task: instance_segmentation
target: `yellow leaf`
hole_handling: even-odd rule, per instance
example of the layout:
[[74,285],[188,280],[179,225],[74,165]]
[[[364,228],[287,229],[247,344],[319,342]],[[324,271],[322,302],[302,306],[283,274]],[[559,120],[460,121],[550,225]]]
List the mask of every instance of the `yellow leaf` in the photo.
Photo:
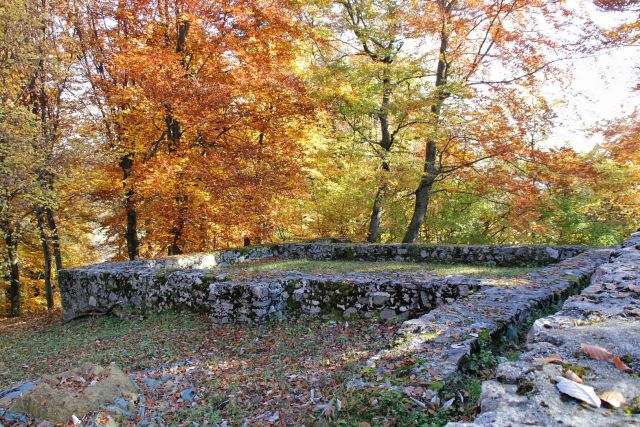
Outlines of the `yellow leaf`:
[[563,359],[560,355],[556,354],[552,354],[545,358],[539,358],[534,360],[535,364],[539,365],[543,365],[551,363],[555,364],[559,364],[563,363]]
[[626,400],[622,394],[617,390],[610,390],[606,391],[599,395],[600,399],[615,408],[619,408],[626,403]]

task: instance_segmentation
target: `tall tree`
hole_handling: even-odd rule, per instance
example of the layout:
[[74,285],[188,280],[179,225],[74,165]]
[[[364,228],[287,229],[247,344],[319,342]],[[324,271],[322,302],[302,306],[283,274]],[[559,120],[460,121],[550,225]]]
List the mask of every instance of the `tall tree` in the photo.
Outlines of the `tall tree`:
[[367,236],[369,242],[378,242],[383,209],[390,196],[396,192],[393,183],[393,164],[399,153],[409,151],[413,134],[427,121],[426,109],[429,96],[428,86],[430,73],[425,66],[423,54],[415,47],[422,40],[411,20],[415,11],[415,3],[403,1],[377,1],[345,0],[329,4],[321,11],[324,15],[316,24],[321,23],[329,32],[319,31],[315,48],[315,67],[311,70],[315,75],[318,96],[334,111],[336,138],[351,138],[358,143],[369,148],[372,155],[379,159],[378,171],[374,179],[376,184],[369,222]]
[[[550,110],[537,88],[537,76],[548,78],[555,76],[549,52],[570,47],[566,40],[555,40],[552,33],[539,28],[537,24],[542,17],[551,25],[568,24],[570,19],[583,26],[582,31],[591,31],[590,23],[573,16],[558,2],[493,1],[469,2],[455,0],[449,1],[415,2],[399,0],[341,0],[310,7],[313,25],[321,26],[315,49],[319,92],[337,118],[338,138],[350,137],[369,147],[380,163],[369,223],[368,241],[376,241],[379,235],[382,207],[391,193],[403,194],[391,184],[400,171],[392,171],[392,162],[413,160],[417,146],[424,150],[418,186],[412,193],[415,197],[413,213],[403,240],[409,243],[417,239],[434,187],[445,180],[466,173],[478,173],[483,168],[517,176],[518,166],[495,168],[490,163],[516,164],[518,159],[535,156],[537,149],[527,137],[526,111],[531,109]],[[549,124],[550,113],[543,113],[544,118]]]
[[35,118],[24,107],[14,107],[2,106],[0,110],[0,230],[2,230],[10,288],[9,292],[10,306],[10,315],[20,315],[20,262],[18,254],[18,249],[23,230],[27,226],[33,205],[42,202],[41,188],[38,182],[38,168],[42,163],[39,153],[34,149],[33,142],[37,134]]
[[[546,28],[566,28],[570,25],[582,34],[592,31],[591,24],[562,6],[560,2],[505,0],[473,2],[454,0],[425,2],[419,16],[426,32],[433,35],[436,42],[432,61],[436,62],[433,101],[430,108],[431,135],[425,143],[422,177],[416,189],[413,213],[403,241],[414,242],[418,238],[425,216],[434,185],[454,172],[484,163],[505,161],[508,166],[516,158],[537,155],[526,138],[514,138],[526,124],[519,121],[518,110],[527,105],[526,98],[541,98],[536,90],[537,77],[542,76],[548,81],[553,75],[552,63],[570,47],[571,41],[558,38],[557,31],[549,32]],[[482,137],[450,132],[450,118],[468,110],[479,112],[488,108],[502,116],[502,125],[507,124],[506,130],[514,130],[507,138],[492,131],[495,126],[490,117],[481,119],[484,128]],[[488,98],[494,101],[493,107],[485,104]],[[540,26],[542,17],[545,21],[545,29]],[[475,108],[479,102],[482,108]]]
[[[125,240],[129,258],[135,258],[140,251],[139,235],[144,235],[146,254],[157,254],[160,247],[171,254],[192,248],[197,236],[202,237],[198,247],[205,248],[219,232],[218,242],[226,241],[237,233],[257,233],[262,237],[269,231],[262,217],[269,209],[268,202],[280,192],[282,197],[295,186],[293,177],[300,173],[297,142],[298,122],[309,112],[302,84],[293,72],[298,32],[292,15],[285,3],[177,1],[171,2],[132,1],[128,2],[104,2],[78,11],[77,30],[83,46],[86,75],[91,82],[96,103],[103,111],[106,148],[117,158],[121,171],[126,222]],[[248,215],[234,217],[223,213],[234,208],[230,203],[243,206]],[[107,225],[116,236],[120,234],[119,220],[109,219]],[[193,209],[205,209],[206,214],[195,214]],[[167,186],[158,186],[159,181],[165,181]],[[256,228],[246,222],[258,222]],[[229,231],[219,234],[220,227]]]
[[23,0],[12,0],[7,2],[0,11],[0,227],[2,231],[9,282],[10,315],[20,314],[20,264],[18,249],[23,229],[28,222],[32,206],[42,202],[43,198],[37,180],[37,171],[42,164],[40,154],[35,147],[37,119],[27,108],[24,101],[28,96],[37,68],[37,50],[33,42],[38,33],[38,23],[33,16],[33,4]]
[[55,217],[55,178],[57,169],[55,153],[61,141],[61,113],[63,102],[63,97],[71,71],[73,53],[65,4],[57,0],[38,0],[33,2],[31,13],[38,23],[38,32],[30,42],[34,46],[36,66],[31,77],[28,90],[23,101],[39,119],[39,134],[34,142],[36,150],[40,152],[43,160],[41,170],[37,173],[43,194],[48,194],[47,202],[34,208],[43,253],[45,290],[48,308],[53,308],[52,266],[55,266],[56,275],[62,267],[62,259],[58,229]]

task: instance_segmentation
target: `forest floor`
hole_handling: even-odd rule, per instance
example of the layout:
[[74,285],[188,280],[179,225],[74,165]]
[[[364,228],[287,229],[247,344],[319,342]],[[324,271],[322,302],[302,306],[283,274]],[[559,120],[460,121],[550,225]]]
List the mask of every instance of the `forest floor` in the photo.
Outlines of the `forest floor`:
[[538,269],[538,267],[529,266],[517,267],[491,267],[484,265],[479,265],[459,263],[453,264],[424,262],[418,263],[402,261],[378,261],[374,262],[358,261],[322,261],[303,259],[290,259],[267,258],[255,261],[249,261],[220,268],[230,274],[267,272],[276,270],[285,271],[293,271],[311,274],[329,273],[334,274],[359,273],[402,272],[427,272],[440,275],[463,274],[471,274],[483,277],[491,277],[502,278],[518,276]]
[[[403,376],[416,361],[411,359],[393,362],[391,377],[372,372],[365,366],[368,360],[390,344],[401,322],[380,320],[326,321],[305,317],[283,319],[262,325],[215,326],[205,316],[183,312],[170,312],[126,319],[107,317],[79,320],[63,325],[61,310],[41,312],[17,318],[0,318],[0,391],[25,381],[37,380],[43,375],[70,370],[84,363],[93,363],[104,366],[113,363],[130,375],[140,391],[142,411],[137,414],[134,425],[145,421],[162,425],[197,425],[205,419],[209,425],[337,425],[365,427],[369,425],[443,425],[449,420],[470,420],[476,412],[482,374],[457,390],[439,390],[439,383],[425,384],[423,388],[434,387],[434,403],[425,405],[412,397],[417,390],[402,385],[410,381]],[[535,267],[491,267],[463,264],[416,263],[393,261],[377,262],[288,260],[271,258],[220,268],[230,275],[250,275],[277,270],[317,274],[322,273],[430,272],[436,274],[473,274],[488,278],[507,278],[533,271]],[[369,383],[366,387],[348,388],[349,380],[365,376]],[[440,402],[462,394],[464,403],[443,408]],[[489,369],[493,359],[479,369]]]
[[[144,415],[138,414],[136,424],[143,418],[165,425],[190,425],[207,420],[209,425],[330,425],[405,425],[428,422],[438,426],[450,419],[467,419],[470,414],[467,407],[420,407],[404,391],[369,388],[347,389],[345,383],[366,369],[365,362],[391,341],[399,326],[399,322],[359,321],[323,321],[309,318],[287,319],[259,326],[214,326],[202,315],[169,312],[126,320],[109,317],[81,320],[64,325],[59,311],[16,319],[0,319],[0,389],[50,373],[65,371],[86,362],[106,365],[113,362],[131,376],[137,384],[145,406]],[[473,394],[479,394],[479,381]]]

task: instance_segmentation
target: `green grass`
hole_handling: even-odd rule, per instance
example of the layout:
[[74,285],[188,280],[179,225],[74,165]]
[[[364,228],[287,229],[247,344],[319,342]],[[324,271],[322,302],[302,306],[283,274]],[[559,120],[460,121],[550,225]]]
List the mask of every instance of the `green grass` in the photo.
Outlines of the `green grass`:
[[488,277],[514,277],[538,269],[534,267],[490,267],[481,265],[459,264],[417,263],[398,261],[379,261],[375,262],[355,261],[319,261],[303,259],[297,260],[265,260],[234,265],[224,268],[230,272],[265,272],[277,270],[288,271],[294,271],[313,274],[324,273],[342,273],[365,272],[371,273],[386,272],[428,272],[441,275],[458,274],[470,274]]
[[[278,413],[284,425],[350,426],[371,425],[417,425],[441,426],[452,420],[469,420],[476,413],[481,379],[495,362],[490,353],[473,356],[471,365],[474,375],[463,378],[453,386],[434,381],[423,387],[439,394],[442,402],[455,397],[455,404],[446,409],[418,396],[419,403],[405,389],[414,382],[409,369],[421,360],[388,361],[395,367],[381,378],[374,368],[366,368],[365,362],[383,348],[390,345],[399,326],[395,323],[360,320],[345,322],[328,322],[306,317],[276,321],[261,325],[214,326],[203,316],[191,313],[169,312],[124,320],[110,317],[80,320],[64,325],[59,311],[16,319],[0,318],[0,389],[22,381],[74,368],[86,361],[103,365],[113,362],[130,373],[196,358],[204,370],[183,371],[182,378],[172,378],[177,387],[172,391],[163,390],[160,395],[147,396],[146,404],[150,414],[171,400],[171,410],[162,416],[165,425],[188,425],[205,420],[215,423],[225,420],[231,425],[261,425],[265,414]],[[194,387],[198,397],[195,404],[175,402],[175,396],[188,387]],[[361,375],[373,384],[369,387],[347,389],[344,382]],[[379,389],[376,384],[389,381],[401,389]],[[338,401],[342,409],[334,409]]]
[[[67,370],[88,362],[104,365],[114,362],[126,372],[135,372],[196,358],[205,369],[183,374],[181,379],[174,378],[177,389],[162,396],[147,396],[146,405],[150,413],[171,401],[171,410],[163,416],[164,425],[192,425],[193,421],[207,420],[212,424],[226,419],[230,425],[261,425],[258,418],[266,412],[278,412],[285,425],[317,425],[323,417],[317,407],[345,394],[344,383],[360,371],[366,361],[391,342],[398,325],[393,323],[359,320],[346,322],[328,322],[306,317],[282,320],[260,325],[214,326],[206,317],[190,313],[168,312],[125,320],[109,317],[79,320],[63,325],[60,312],[51,314],[43,313],[18,319],[0,318],[0,390],[16,383]],[[176,394],[192,385],[199,397],[195,405],[174,402]]]

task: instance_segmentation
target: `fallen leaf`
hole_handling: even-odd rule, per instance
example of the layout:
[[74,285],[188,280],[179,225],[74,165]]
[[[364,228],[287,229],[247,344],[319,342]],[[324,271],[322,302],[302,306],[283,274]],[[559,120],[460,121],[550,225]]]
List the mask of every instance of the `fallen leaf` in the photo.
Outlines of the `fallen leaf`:
[[585,344],[584,343],[580,345],[581,349],[586,355],[595,360],[609,360],[615,356],[605,348],[593,345]]
[[405,386],[403,390],[406,395],[411,396],[413,393],[414,395],[414,387],[410,386]]
[[622,394],[617,390],[610,390],[604,392],[599,395],[600,399],[615,408],[618,408],[625,404],[626,400]]
[[442,404],[442,408],[444,409],[448,408],[454,403],[455,399],[456,398],[451,398]]
[[538,365],[543,365],[552,363],[556,364],[560,364],[564,362],[561,356],[557,354],[552,354],[545,358],[538,358],[534,360],[534,363]]
[[561,376],[556,376],[557,383],[556,385],[560,392],[582,401],[596,407],[601,407],[601,401],[594,391],[593,387],[588,386],[572,381]]
[[619,371],[626,372],[632,372],[633,370],[622,361],[619,357],[615,357],[613,360],[614,363],[616,367]]
[[583,384],[584,381],[576,374],[572,371],[571,370],[567,370],[564,374],[564,377],[570,380],[580,384]]

